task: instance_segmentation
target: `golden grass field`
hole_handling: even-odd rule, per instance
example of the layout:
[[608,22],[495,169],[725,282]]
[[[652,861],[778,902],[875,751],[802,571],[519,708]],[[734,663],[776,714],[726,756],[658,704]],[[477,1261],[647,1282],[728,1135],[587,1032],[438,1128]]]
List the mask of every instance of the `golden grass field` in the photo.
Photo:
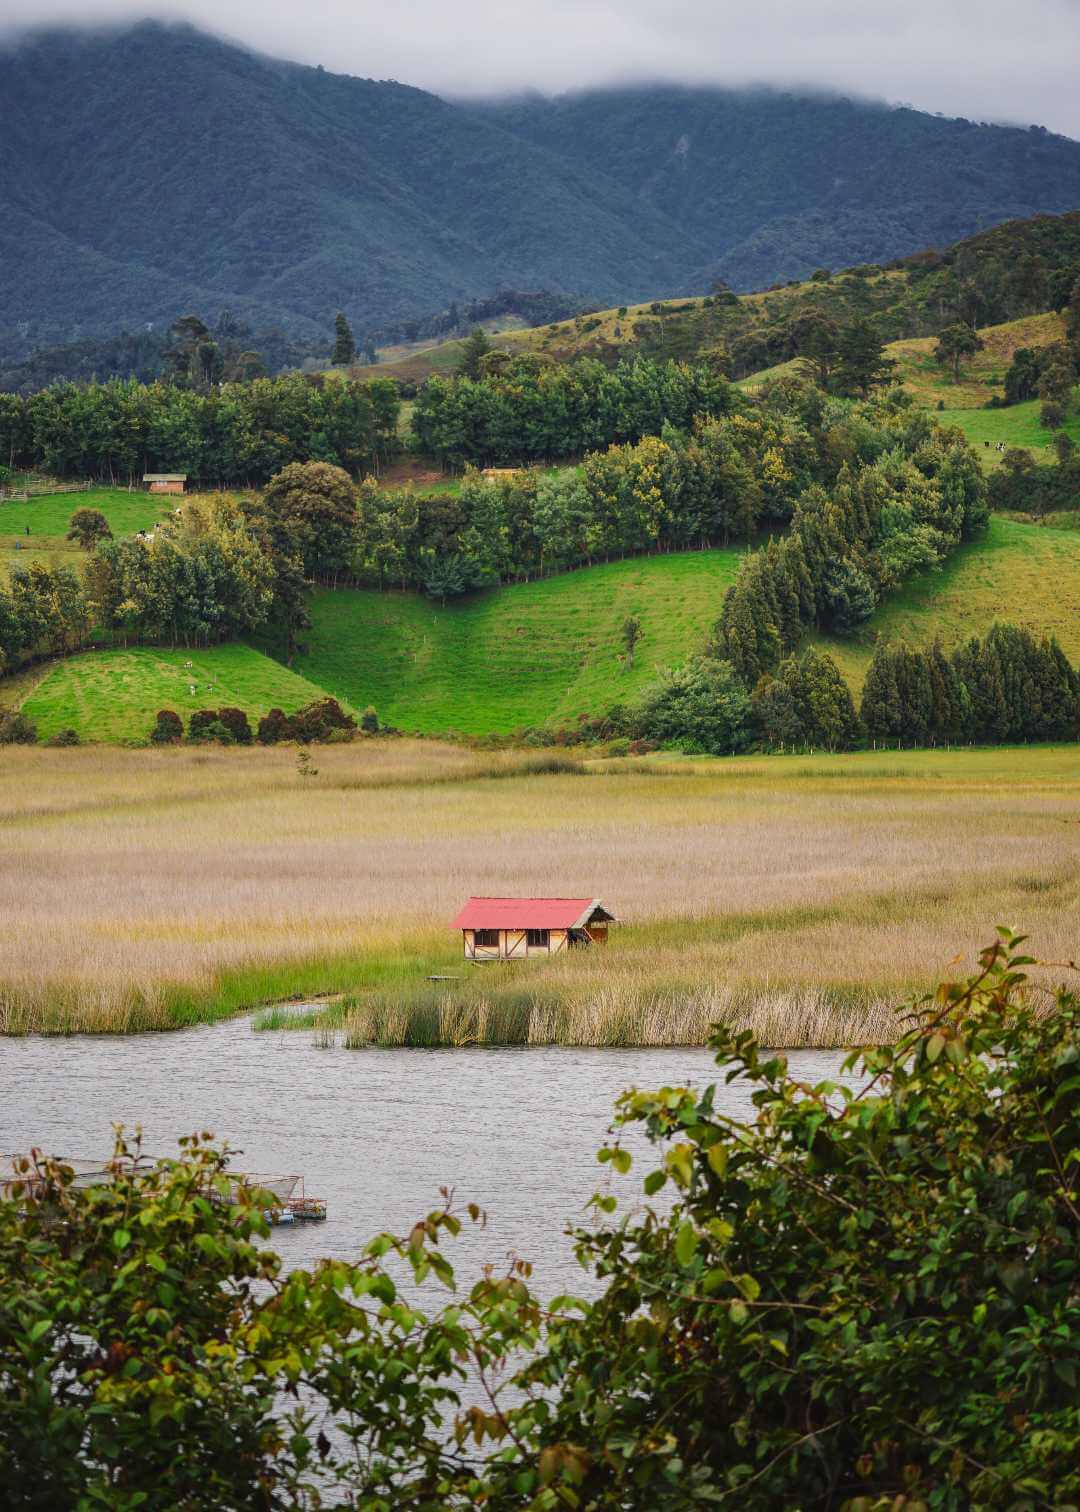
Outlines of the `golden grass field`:
[[[1034,953],[1055,961],[1080,954],[1080,760],[1075,747],[782,758],[608,762],[556,774],[531,773],[521,755],[494,757],[430,742],[376,740],[315,750],[316,777],[300,778],[294,748],[144,750],[5,748],[0,770],[0,1029],[9,1032],[167,1028],[291,996],[348,993],[321,1021],[341,1027],[351,1043],[474,1039],[658,1044],[700,1042],[718,1018],[753,1027],[771,1044],[832,1044],[886,1038],[894,1031],[893,1003],[936,980],[960,952],[968,956],[1003,922],[1030,932]],[[464,968],[447,924],[467,893],[602,895],[624,922],[609,947],[519,967]],[[429,985],[428,975],[462,972],[461,984]]]

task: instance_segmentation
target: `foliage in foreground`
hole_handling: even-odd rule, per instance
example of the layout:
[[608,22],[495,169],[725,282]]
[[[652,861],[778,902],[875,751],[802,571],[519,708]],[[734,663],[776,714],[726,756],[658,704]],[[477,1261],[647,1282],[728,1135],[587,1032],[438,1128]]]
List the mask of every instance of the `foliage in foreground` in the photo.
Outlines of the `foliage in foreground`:
[[1003,930],[971,980],[945,984],[915,1008],[897,1045],[851,1057],[863,1087],[797,1083],[747,1035],[714,1039],[722,1078],[752,1084],[756,1119],[743,1125],[717,1111],[715,1089],[624,1093],[602,1163],[622,1174],[632,1166],[621,1132],[642,1123],[663,1157],[644,1182],[648,1199],[670,1187],[673,1207],[638,1207],[614,1223],[615,1197],[597,1195],[595,1228],[576,1233],[579,1257],[600,1285],[595,1302],[558,1298],[545,1311],[529,1293],[527,1265],[482,1280],[444,1312],[423,1316],[396,1287],[384,1262],[407,1261],[415,1278],[454,1282],[439,1241],[460,1226],[447,1204],[400,1239],[380,1235],[357,1262],[332,1261],[282,1277],[251,1194],[227,1206],[223,1155],[198,1138],[169,1169],[142,1173],[121,1161],[113,1184],[77,1191],[62,1166],[37,1164],[39,1184],[0,1206],[0,1471],[10,1507],[301,1507],[558,1509],[821,1506],[851,1509],[1076,1506],[1080,1501],[1080,1409],[1077,1405],[1080,1000],[1061,991],[1052,1009],[1024,979],[1020,939]]

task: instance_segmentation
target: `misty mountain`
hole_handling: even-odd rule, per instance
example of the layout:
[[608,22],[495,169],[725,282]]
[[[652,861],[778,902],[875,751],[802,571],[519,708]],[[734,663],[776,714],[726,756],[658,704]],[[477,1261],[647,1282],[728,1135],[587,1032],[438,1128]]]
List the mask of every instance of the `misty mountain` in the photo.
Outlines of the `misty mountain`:
[[1004,219],[1080,206],[1080,143],[1042,131],[975,124],[843,99],[674,87],[594,91],[551,101],[535,96],[489,105],[454,103],[398,83],[351,78],[258,56],[185,27],[146,23],[123,31],[42,33],[0,51],[0,90],[6,124],[0,140],[0,348],[8,353],[122,327],[160,326],[190,308],[213,320],[226,306],[252,325],[280,325],[301,337],[328,336],[334,311],[341,307],[362,331],[508,287],[558,290],[603,304],[700,291],[719,275],[741,290],[955,240]]

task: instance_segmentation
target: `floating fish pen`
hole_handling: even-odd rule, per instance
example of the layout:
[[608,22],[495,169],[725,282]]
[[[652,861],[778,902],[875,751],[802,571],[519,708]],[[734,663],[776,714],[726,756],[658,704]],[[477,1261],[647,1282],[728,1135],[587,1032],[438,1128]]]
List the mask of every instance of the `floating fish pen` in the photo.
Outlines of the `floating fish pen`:
[[286,1174],[238,1173],[231,1177],[239,1187],[269,1195],[272,1200],[263,1211],[272,1224],[288,1224],[298,1221],[321,1221],[326,1219],[327,1207],[324,1199],[305,1195],[303,1176]]
[[[263,1209],[271,1224],[287,1224],[299,1221],[321,1221],[327,1218],[326,1200],[305,1194],[303,1176],[293,1174],[239,1173],[227,1172],[227,1176],[235,1189],[231,1200],[235,1201],[237,1191],[257,1192],[269,1199]],[[77,1189],[111,1182],[117,1175],[148,1174],[166,1162],[149,1156],[124,1157],[105,1161],[56,1156],[57,1161],[74,1171],[73,1186]],[[0,1155],[0,1200],[31,1196],[43,1185],[44,1179],[33,1164],[24,1174],[19,1169],[23,1157],[16,1155]]]
[[[51,1158],[73,1171],[72,1187],[82,1189],[112,1181],[118,1172],[125,1174],[148,1173],[160,1163],[156,1160],[146,1156],[113,1158],[107,1161],[58,1156]],[[0,1200],[10,1200],[16,1197],[34,1196],[41,1188],[45,1180],[32,1159],[26,1172],[19,1169],[26,1156],[0,1154]]]

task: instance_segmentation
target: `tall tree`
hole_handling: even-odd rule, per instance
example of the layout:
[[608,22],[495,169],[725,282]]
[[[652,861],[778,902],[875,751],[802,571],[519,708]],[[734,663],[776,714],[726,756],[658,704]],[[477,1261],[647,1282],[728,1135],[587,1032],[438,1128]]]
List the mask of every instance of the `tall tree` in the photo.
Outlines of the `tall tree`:
[[984,348],[985,343],[971,327],[961,323],[957,323],[948,327],[940,334],[934,353],[936,361],[942,365],[950,365],[953,372],[954,382],[959,382],[961,363]]
[[884,356],[884,344],[874,325],[867,319],[857,319],[840,331],[837,340],[837,359],[832,382],[836,391],[844,395],[868,397],[872,390],[892,383],[896,361]]
[[465,340],[458,368],[459,374],[475,381],[481,376],[481,361],[491,349],[491,343],[487,334],[481,326],[476,326]]
[[339,311],[335,318],[335,343],[331,360],[334,366],[349,366],[354,360],[356,353],[356,346],[352,331],[344,313]]

